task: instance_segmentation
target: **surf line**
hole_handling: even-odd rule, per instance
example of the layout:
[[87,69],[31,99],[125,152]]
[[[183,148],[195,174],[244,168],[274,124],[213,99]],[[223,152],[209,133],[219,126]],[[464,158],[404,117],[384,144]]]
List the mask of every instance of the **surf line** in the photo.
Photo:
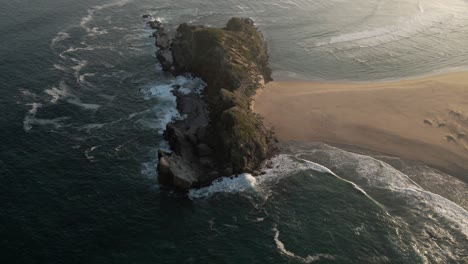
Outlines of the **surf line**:
[[298,157],[304,153],[300,153],[293,156],[295,158],[309,165],[309,168],[318,172],[326,173],[327,174],[335,177],[340,180],[349,184],[356,190],[361,194],[368,198],[369,199],[382,209],[388,215],[389,215],[388,211],[387,211],[385,206],[381,204],[369,195],[359,186],[353,182],[345,179],[339,176],[332,171],[328,168],[320,164]]

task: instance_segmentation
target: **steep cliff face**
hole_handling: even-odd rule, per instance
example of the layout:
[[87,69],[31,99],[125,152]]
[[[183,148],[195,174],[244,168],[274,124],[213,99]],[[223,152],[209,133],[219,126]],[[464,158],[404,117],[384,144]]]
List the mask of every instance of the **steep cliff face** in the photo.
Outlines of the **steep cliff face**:
[[[189,73],[202,78],[207,84],[203,101],[209,110],[207,121],[200,125],[194,124],[179,124],[187,121],[180,121],[169,125],[167,134],[173,137],[169,139],[170,145],[176,147],[181,145],[180,141],[191,141],[186,138],[196,138],[193,148],[197,156],[203,155],[202,165],[194,165],[196,173],[204,175],[190,177],[196,179],[192,185],[202,185],[220,176],[229,176],[233,174],[245,172],[258,173],[266,159],[271,155],[273,138],[271,132],[265,128],[260,117],[250,110],[251,98],[259,88],[263,88],[266,82],[271,81],[271,71],[268,65],[268,58],[266,46],[262,35],[256,28],[252,20],[244,18],[232,18],[224,29],[211,28],[181,24],[172,43],[173,70],[175,74]],[[181,135],[174,140],[175,131],[179,131]],[[175,155],[184,156],[183,151],[176,151]],[[188,111],[189,116],[195,114]]]

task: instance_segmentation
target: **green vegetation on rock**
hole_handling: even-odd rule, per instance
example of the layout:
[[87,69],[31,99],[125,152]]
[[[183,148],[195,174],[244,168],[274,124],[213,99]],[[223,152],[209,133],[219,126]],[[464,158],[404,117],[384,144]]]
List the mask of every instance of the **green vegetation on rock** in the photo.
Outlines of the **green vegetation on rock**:
[[227,24],[226,28],[222,29],[209,28],[201,26],[180,25],[172,46],[175,71],[179,74],[187,72],[200,77],[207,83],[206,96],[210,111],[210,119],[209,130],[213,141],[209,142],[214,151],[214,156],[223,167],[230,167],[235,173],[246,172],[252,172],[259,169],[264,161],[270,155],[271,133],[264,126],[260,117],[252,112],[250,108],[251,98],[259,88],[263,88],[264,83],[271,80],[271,71],[268,65],[268,56],[263,37],[254,25],[252,20],[244,18],[233,18]]

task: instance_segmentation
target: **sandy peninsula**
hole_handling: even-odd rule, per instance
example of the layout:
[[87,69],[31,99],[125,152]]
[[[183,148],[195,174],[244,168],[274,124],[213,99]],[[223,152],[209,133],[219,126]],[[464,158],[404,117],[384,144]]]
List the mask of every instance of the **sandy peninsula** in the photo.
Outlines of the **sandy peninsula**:
[[271,83],[255,97],[255,110],[265,118],[265,124],[274,128],[280,141],[320,141],[354,146],[387,154],[420,161],[460,177],[467,183],[468,179],[468,73],[451,73],[411,80],[371,83],[331,83],[288,81],[283,82],[279,81]]

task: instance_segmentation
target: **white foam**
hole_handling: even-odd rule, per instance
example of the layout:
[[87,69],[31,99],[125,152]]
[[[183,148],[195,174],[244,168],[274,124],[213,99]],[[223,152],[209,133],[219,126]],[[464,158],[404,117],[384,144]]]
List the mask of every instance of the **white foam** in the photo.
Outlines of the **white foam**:
[[[70,47],[66,50],[60,53],[59,56],[63,59],[67,59],[66,54],[75,52],[80,51],[88,51],[101,50],[105,49],[113,51],[115,50],[115,48],[111,46],[93,45],[91,45],[89,46],[84,43],[81,44],[86,46],[82,47]],[[79,64],[81,62],[80,61],[74,58],[69,58],[74,62]]]
[[[69,88],[64,81],[61,81],[58,87],[54,86],[49,89],[47,89],[43,92],[51,96],[50,103],[56,104],[59,100],[67,99],[66,101],[71,104],[76,105],[88,110],[96,110],[101,106],[97,104],[87,103],[83,103],[80,98],[79,98],[71,93]],[[83,75],[87,76],[87,73]]]
[[113,101],[114,100],[116,96],[114,95],[101,94],[97,95],[100,96],[100,97],[110,101]]
[[148,87],[142,89],[143,93],[145,93],[145,99],[157,99],[158,103],[151,109],[154,115],[152,118],[147,118],[141,119],[137,122],[152,129],[158,130],[158,133],[162,135],[166,127],[171,121],[180,116],[180,115],[176,108],[176,97],[172,93],[172,89],[173,89],[171,84],[163,84],[159,85],[151,85]]
[[26,104],[32,108],[26,113],[23,123],[23,127],[25,131],[28,131],[32,129],[32,125],[31,125],[39,108],[42,107],[42,104],[38,103],[37,103]]
[[[198,78],[180,76],[166,84],[148,85],[140,89],[145,95],[145,99],[157,99],[159,103],[154,106],[152,110],[154,114],[154,118],[144,118],[139,120],[138,123],[152,129],[158,130],[158,133],[162,135],[167,125],[174,120],[184,118],[177,110],[176,98],[172,93],[174,85],[180,85],[179,91],[186,93],[193,93],[201,94],[206,84],[199,78]],[[132,118],[136,115],[132,115],[128,118]]]
[[63,66],[58,64],[54,64],[53,67],[58,70],[62,71],[66,71],[66,68]]
[[154,22],[156,21],[161,23],[166,20],[165,19],[164,17],[154,17],[150,15],[146,18],[147,23],[148,22]]
[[74,73],[75,79],[76,77],[77,82],[79,82],[80,72],[87,64],[88,62],[85,60],[81,60],[71,59],[78,64],[72,67],[71,68],[75,71]]
[[20,89],[20,91],[23,96],[30,97],[33,99],[39,98],[38,97],[38,95],[32,92],[27,89]]
[[83,17],[80,21],[80,26],[86,30],[88,32],[92,32],[92,28],[88,27],[89,22],[91,22],[94,18],[95,13],[98,11],[109,8],[117,6],[122,6],[128,3],[130,1],[128,0],[121,0],[119,1],[110,3],[102,5],[98,5],[91,8],[87,10],[87,15]]
[[24,124],[23,127],[25,131],[28,131],[32,129],[32,125],[39,125],[43,126],[46,125],[50,125],[54,126],[55,129],[59,129],[59,128],[63,127],[63,126],[62,122],[65,120],[70,119],[70,117],[62,117],[51,119],[44,119],[30,118],[26,117],[23,123]]
[[321,259],[326,259],[333,260],[336,258],[331,255],[327,254],[323,254],[309,255],[305,257],[302,257],[297,255],[292,252],[287,250],[283,242],[279,240],[279,237],[280,233],[276,225],[273,228],[274,233],[275,231],[274,240],[277,248],[280,252],[282,254],[289,257],[299,261],[303,263],[311,263],[315,261],[317,261]]
[[215,194],[220,193],[236,193],[254,190],[257,183],[257,179],[250,174],[245,173],[237,176],[226,177],[215,180],[211,185],[203,188],[197,189],[193,189],[189,190],[188,198],[193,199],[208,198]]
[[[59,55],[62,59],[66,59],[65,54],[74,52],[83,50],[88,51],[94,50],[94,47],[87,46],[85,47],[70,47],[66,50],[60,53]],[[78,60],[71,58],[74,62],[78,62]]]
[[31,108],[28,112],[28,114],[34,115],[36,114],[38,109],[43,106],[41,105],[43,104],[37,103],[33,103],[29,104],[26,104],[31,106]]
[[201,96],[204,90],[207,85],[203,80],[199,78],[195,78],[191,76],[178,76],[175,80],[171,82],[171,85],[180,85],[179,92],[181,92],[184,94],[195,93]]
[[36,115],[38,111],[38,109],[42,107],[42,104],[38,103],[37,103],[26,104],[32,108],[26,113],[23,123],[23,128],[25,131],[29,131],[32,129],[32,125],[51,125],[55,127],[57,129],[61,128],[63,126],[62,121],[69,119],[69,117],[62,117],[51,119],[40,119],[36,118]]
[[95,76],[96,73],[87,73],[79,75],[79,82],[86,82],[86,77],[90,77]]
[[101,105],[88,103],[83,103],[80,98],[74,96],[74,97],[71,98],[67,100],[68,103],[79,106],[87,110],[97,110],[100,106]]
[[142,164],[141,170],[141,174],[145,176],[146,178],[154,180],[157,179],[157,168],[158,160],[156,159],[149,161]]
[[96,161],[95,160],[95,155],[94,157],[91,153],[95,150],[101,146],[99,144],[98,146],[94,146],[89,149],[85,150],[84,154],[87,159],[92,162]]
[[54,38],[52,39],[51,44],[52,47],[56,45],[55,44],[71,37],[70,36],[67,32],[58,32]]
[[383,206],[370,196],[359,186],[353,182],[348,180],[344,179],[336,174],[328,168],[320,164],[304,159],[300,158],[301,154],[293,155],[284,154],[280,154],[275,157],[271,160],[274,168],[270,169],[265,169],[266,174],[258,177],[258,181],[262,183],[265,182],[265,183],[273,181],[276,182],[284,177],[286,177],[298,172],[307,170],[311,170],[322,173],[328,174],[337,178],[342,181],[349,183],[353,188],[372,201],[381,208],[385,208]]
[[79,128],[79,130],[85,130],[88,134],[91,133],[92,130],[99,129],[103,128],[105,125],[106,124],[86,124],[88,125],[84,125]]
[[50,102],[55,104],[56,103],[61,99],[62,99],[68,96],[69,94],[69,88],[65,83],[64,81],[61,81],[58,87],[56,87],[54,86],[49,89],[44,90],[44,92],[52,97],[50,101]]
[[188,88],[182,87],[178,89],[178,92],[185,95],[190,94],[192,91]]
[[106,29],[102,29],[98,27],[92,27],[94,28],[90,28],[88,32],[89,32],[88,36],[92,36],[108,34],[108,31]]
[[[353,187],[361,193],[365,195],[372,200],[378,204],[375,200],[368,195],[363,189],[353,182],[347,180],[342,178],[336,174],[326,167],[316,163],[303,159],[301,159],[302,161],[307,163],[310,167],[308,168],[322,173],[327,173],[332,175],[338,178],[343,181],[350,183]],[[296,156],[296,158],[298,158],[297,156],[301,156],[299,155]]]

